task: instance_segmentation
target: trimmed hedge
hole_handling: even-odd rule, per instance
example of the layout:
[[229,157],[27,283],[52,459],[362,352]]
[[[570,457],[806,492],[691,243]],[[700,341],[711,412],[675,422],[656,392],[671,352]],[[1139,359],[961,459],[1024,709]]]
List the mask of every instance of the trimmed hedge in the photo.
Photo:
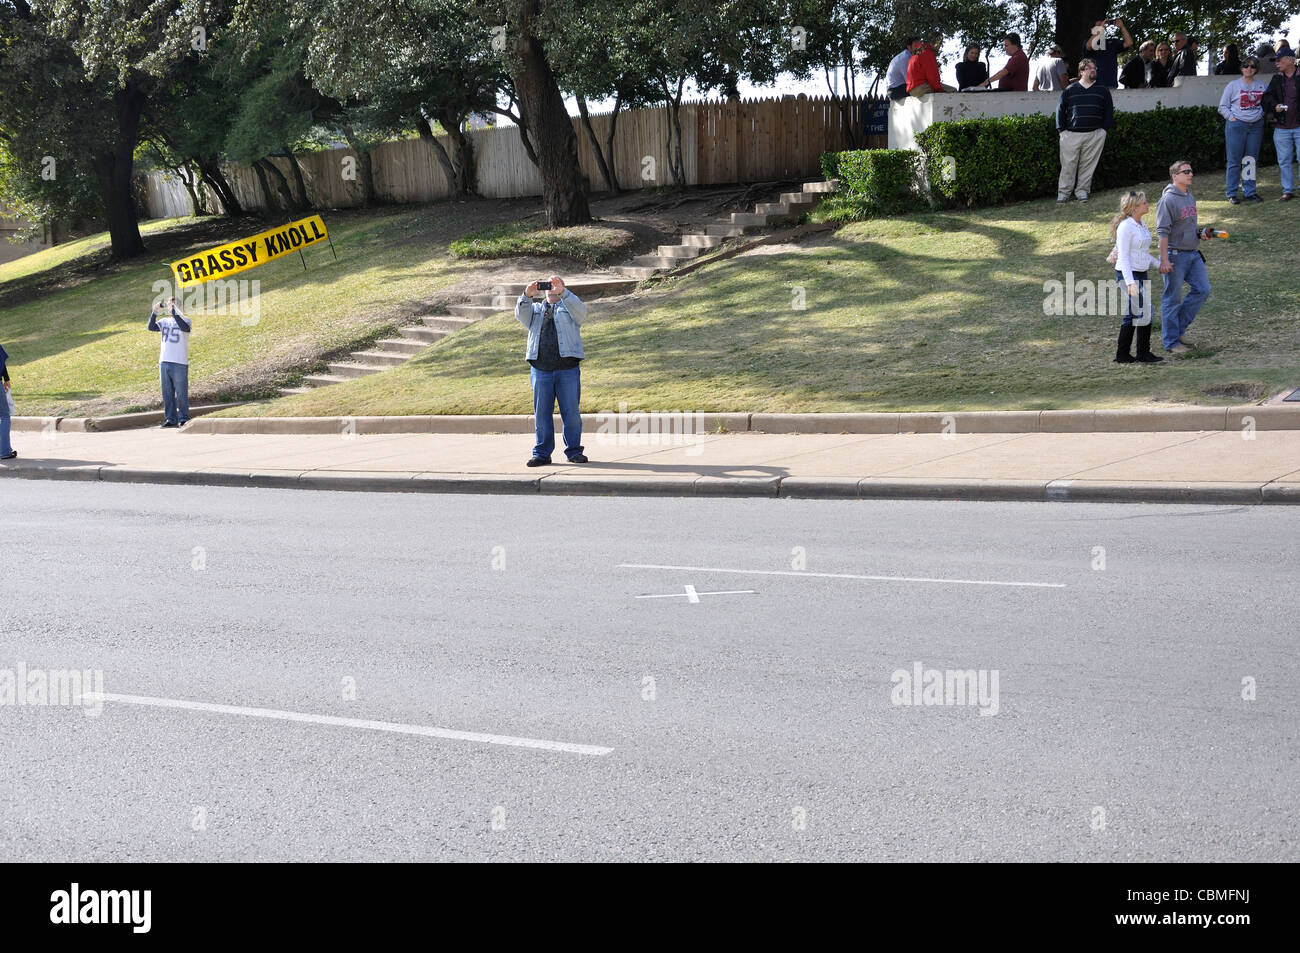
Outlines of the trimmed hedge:
[[[1059,174],[1059,138],[1052,115],[1034,115],[960,120],[933,124],[916,137],[925,154],[932,194],[942,202],[972,207],[1055,195]],[[1225,169],[1226,159],[1223,119],[1214,108],[1206,106],[1117,113],[1094,177],[1093,191],[1168,178],[1169,165],[1177,159],[1190,160],[1201,182],[1206,172]],[[1271,136],[1266,128],[1259,163],[1263,167],[1277,162]],[[1216,181],[1213,189],[1222,190],[1222,179]]]
[[827,178],[839,179],[839,189],[829,201],[834,218],[855,218],[899,214],[928,207],[928,203],[920,190],[923,180],[921,152],[907,150],[873,149],[822,154],[822,169]]

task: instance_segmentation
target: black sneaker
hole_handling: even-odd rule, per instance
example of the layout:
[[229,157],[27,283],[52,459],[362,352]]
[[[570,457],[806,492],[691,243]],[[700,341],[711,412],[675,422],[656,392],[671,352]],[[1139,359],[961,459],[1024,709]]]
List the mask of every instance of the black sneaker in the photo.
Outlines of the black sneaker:
[[1261,203],[1265,200],[1257,194],[1246,197],[1245,201],[1251,203]]
[[8,460],[13,459],[18,457],[18,453],[15,449],[8,454],[3,456],[0,456],[0,460]]
[[178,423],[165,421],[160,425],[160,429],[176,428]]
[[1228,202],[1233,205],[1237,205],[1241,204],[1241,200],[1235,195],[1228,197]]
[[551,458],[547,457],[532,457],[527,461],[526,466],[531,467],[536,467],[550,465],[552,462]]
[[589,462],[588,457],[583,454],[578,454],[568,458],[568,462],[576,464],[586,463]]

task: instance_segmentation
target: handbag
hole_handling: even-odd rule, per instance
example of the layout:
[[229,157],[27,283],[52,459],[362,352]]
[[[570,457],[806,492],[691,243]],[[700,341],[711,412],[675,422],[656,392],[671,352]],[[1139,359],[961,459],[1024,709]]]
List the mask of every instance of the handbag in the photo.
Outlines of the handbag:
[[5,392],[5,396],[10,416],[16,416],[16,406],[11,391],[7,390]]

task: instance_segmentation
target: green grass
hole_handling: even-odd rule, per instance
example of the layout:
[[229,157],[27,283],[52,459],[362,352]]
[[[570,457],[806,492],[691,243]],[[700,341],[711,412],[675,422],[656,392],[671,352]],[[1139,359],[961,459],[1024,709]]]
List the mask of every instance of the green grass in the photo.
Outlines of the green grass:
[[546,257],[563,257],[592,266],[629,256],[636,240],[632,233],[622,229],[593,225],[546,229],[540,224],[515,222],[489,227],[472,233],[452,242],[450,247],[453,254],[463,258],[484,259],[531,256]]
[[[1287,239],[1300,219],[1300,203],[1280,204],[1276,168],[1262,170],[1261,193],[1274,199],[1261,206],[1229,206],[1222,197],[1219,174],[1209,174],[1198,189],[1202,223],[1224,224],[1233,237],[1206,244],[1213,293],[1188,335],[1200,345],[1195,357],[1153,366],[1112,364],[1118,317],[1050,317],[1043,312],[1047,281],[1110,279],[1108,225],[1120,193],[1100,192],[1089,205],[1036,202],[975,211],[927,213],[849,224],[828,241],[775,254],[749,255],[703,267],[584,327],[583,409],[657,410],[803,412],[1037,409],[1241,402],[1238,394],[1269,393],[1300,382],[1300,299]],[[314,392],[234,410],[230,414],[318,415],[530,413],[523,329],[508,315],[487,320],[442,340],[418,358],[392,371]],[[1140,185],[1154,199],[1165,183]],[[802,287],[806,309],[791,306]]]
[[[219,316],[208,308],[186,308],[196,325],[191,344],[191,396],[194,403],[240,395],[263,394],[318,367],[325,356],[359,344],[409,320],[409,306],[454,283],[463,269],[448,258],[448,242],[484,220],[519,214],[509,203],[441,203],[413,209],[323,213],[339,258],[326,246],[305,250],[306,270],[296,254],[237,276],[260,281],[261,321],[245,327],[237,316]],[[107,235],[95,235],[0,266],[0,302],[0,340],[9,352],[15,400],[22,415],[103,414],[159,405],[157,378],[158,337],[144,330],[156,282],[171,278],[164,262],[268,227],[256,221],[225,222],[204,220],[202,241],[177,244],[175,230],[196,220],[150,223],[142,229],[155,252],[142,259],[118,265],[106,264]],[[49,289],[47,283],[72,275],[66,286]],[[76,274],[94,269],[77,284]]]
[[[0,264],[0,287],[14,287],[24,280],[55,269],[61,266],[109,250],[110,244],[108,232],[100,232],[58,245],[40,252]],[[141,223],[140,231],[143,238],[167,230],[190,219],[167,219]]]

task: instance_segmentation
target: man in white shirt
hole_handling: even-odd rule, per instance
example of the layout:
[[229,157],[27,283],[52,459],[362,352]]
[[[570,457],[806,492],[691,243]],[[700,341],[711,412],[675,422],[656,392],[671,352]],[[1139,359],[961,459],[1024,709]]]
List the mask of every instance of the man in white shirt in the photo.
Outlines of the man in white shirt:
[[1053,45],[1048,52],[1049,59],[1038,67],[1033,87],[1033,91],[1051,91],[1062,92],[1068,85],[1068,66],[1063,58],[1063,51],[1059,45]]
[[906,85],[907,65],[911,57],[920,48],[920,41],[915,37],[909,37],[905,41],[903,50],[892,59],[887,70],[885,82],[887,94],[891,100],[899,101],[907,98],[908,94]]
[[173,296],[165,304],[156,303],[151,313],[147,329],[161,334],[159,368],[165,418],[160,428],[173,428],[184,426],[190,420],[188,393],[188,341],[192,326],[176,305],[176,300]]

